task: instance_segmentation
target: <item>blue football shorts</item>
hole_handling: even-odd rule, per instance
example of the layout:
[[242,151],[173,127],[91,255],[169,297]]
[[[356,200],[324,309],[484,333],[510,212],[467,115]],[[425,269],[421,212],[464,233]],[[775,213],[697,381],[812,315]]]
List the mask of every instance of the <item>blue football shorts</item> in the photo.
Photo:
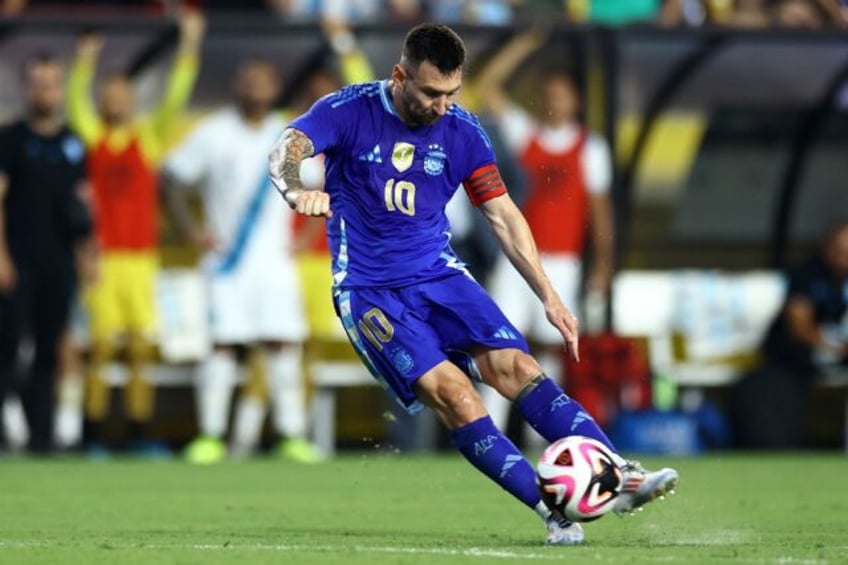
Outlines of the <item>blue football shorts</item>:
[[339,290],[335,295],[336,307],[351,343],[371,373],[409,413],[415,414],[423,408],[414,391],[414,384],[423,374],[445,360],[451,360],[472,378],[480,381],[480,375],[470,353],[475,346],[497,349],[515,348],[528,352],[526,340],[509,321],[482,287],[469,275],[460,272],[447,277],[401,288],[356,288]]

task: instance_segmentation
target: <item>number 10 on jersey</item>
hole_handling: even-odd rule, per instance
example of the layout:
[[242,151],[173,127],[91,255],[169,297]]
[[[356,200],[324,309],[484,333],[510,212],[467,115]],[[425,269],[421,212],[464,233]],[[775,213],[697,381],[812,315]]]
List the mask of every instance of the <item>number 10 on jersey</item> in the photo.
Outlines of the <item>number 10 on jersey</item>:
[[384,194],[386,208],[390,211],[397,211],[410,216],[415,216],[415,193],[416,189],[413,183],[406,181],[395,181],[395,179],[390,179],[385,183]]

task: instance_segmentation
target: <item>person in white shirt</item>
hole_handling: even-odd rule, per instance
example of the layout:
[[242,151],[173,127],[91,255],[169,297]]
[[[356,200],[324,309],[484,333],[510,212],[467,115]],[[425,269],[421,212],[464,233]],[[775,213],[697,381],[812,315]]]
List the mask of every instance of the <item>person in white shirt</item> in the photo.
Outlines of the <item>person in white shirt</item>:
[[[208,286],[210,332],[215,350],[202,362],[196,384],[196,397],[200,434],[187,448],[186,457],[195,463],[216,463],[226,455],[225,436],[232,391],[237,380],[236,350],[241,347],[253,348],[249,358],[264,357],[274,428],[280,439],[277,453],[286,458],[304,462],[317,462],[322,456],[305,440],[307,424],[302,369],[302,345],[307,332],[295,262],[292,255],[292,211],[276,198],[268,176],[265,156],[286,126],[284,118],[272,109],[281,85],[275,68],[265,60],[249,60],[238,68],[235,84],[236,105],[221,110],[204,120],[168,158],[164,166],[166,205],[179,230],[203,251],[201,269]],[[256,447],[265,416],[265,379],[256,378],[255,362],[250,365],[234,420],[232,452],[246,455]],[[197,186],[203,205],[206,226],[197,226],[187,208],[184,189]]]

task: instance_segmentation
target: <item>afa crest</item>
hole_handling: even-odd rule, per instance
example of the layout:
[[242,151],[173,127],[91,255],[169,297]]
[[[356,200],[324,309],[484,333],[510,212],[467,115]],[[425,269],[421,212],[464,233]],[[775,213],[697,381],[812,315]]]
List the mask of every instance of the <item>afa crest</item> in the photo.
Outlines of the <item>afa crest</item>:
[[412,166],[415,148],[412,144],[405,142],[397,142],[393,147],[391,160],[393,165],[399,173],[407,170]]
[[398,371],[404,374],[408,374],[414,367],[414,360],[409,352],[402,348],[396,348],[391,351],[391,357],[392,363]]
[[438,144],[431,144],[428,147],[424,160],[424,169],[426,173],[432,176],[438,175],[443,172],[447,155],[443,147]]

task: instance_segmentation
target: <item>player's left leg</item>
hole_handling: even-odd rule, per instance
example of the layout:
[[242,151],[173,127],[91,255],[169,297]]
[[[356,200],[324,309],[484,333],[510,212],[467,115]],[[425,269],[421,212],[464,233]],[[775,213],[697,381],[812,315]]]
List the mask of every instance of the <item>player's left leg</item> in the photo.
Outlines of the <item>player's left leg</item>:
[[245,367],[245,377],[234,410],[229,450],[231,456],[238,458],[248,457],[254,454],[260,442],[268,405],[268,370],[263,348],[259,346],[251,346],[248,352]]
[[624,485],[614,510],[619,514],[629,513],[649,502],[675,490],[679,479],[677,470],[665,468],[649,473],[637,462],[625,460],[617,451],[612,443],[583,407],[564,393],[561,388],[543,373],[531,356],[517,349],[490,350],[477,353],[475,361],[485,382],[516,403],[526,421],[549,442],[571,435],[583,435],[597,440],[609,447],[623,473]]
[[38,277],[35,283],[32,318],[32,328],[35,350],[28,381],[24,388],[23,400],[30,431],[29,447],[34,453],[48,452],[52,449],[53,437],[53,418],[55,393],[54,389],[55,377],[58,364],[59,347],[66,324],[73,295],[74,281],[71,276],[59,277]]
[[73,335],[71,323],[65,330],[61,339],[59,358],[59,364],[56,387],[57,401],[54,424],[54,440],[57,447],[61,449],[70,449],[78,445],[82,437],[84,381],[83,377],[84,373],[79,344]]
[[546,375],[531,356],[517,349],[484,349],[475,353],[475,361],[484,381],[506,398],[515,403],[526,421],[549,443],[570,435],[581,435],[595,439],[615,451],[613,444],[584,408],[577,402],[567,396],[559,385]]
[[[525,420],[550,443],[568,435],[582,435],[596,439],[616,453],[614,446],[588,413],[580,404],[568,397],[558,385],[544,374],[538,364],[527,352],[527,344],[489,296],[474,281],[461,276],[442,281],[438,287],[427,287],[430,292],[428,299],[452,314],[436,320],[439,333],[447,337],[447,348],[474,355],[473,361],[464,365],[468,374],[480,378],[509,400],[515,402]],[[625,490],[617,510],[627,512],[664,493],[673,489],[677,481],[677,472],[669,468],[650,474],[616,454],[616,463],[621,467],[625,477]]]
[[155,410],[155,387],[150,375],[150,366],[155,357],[155,338],[157,327],[155,286],[159,267],[157,253],[151,250],[121,254],[122,263],[119,286],[128,329],[127,353],[128,379],[123,391],[124,411],[130,423],[130,439],[134,448],[140,455],[158,457],[167,455],[166,448],[152,440],[148,427]]

